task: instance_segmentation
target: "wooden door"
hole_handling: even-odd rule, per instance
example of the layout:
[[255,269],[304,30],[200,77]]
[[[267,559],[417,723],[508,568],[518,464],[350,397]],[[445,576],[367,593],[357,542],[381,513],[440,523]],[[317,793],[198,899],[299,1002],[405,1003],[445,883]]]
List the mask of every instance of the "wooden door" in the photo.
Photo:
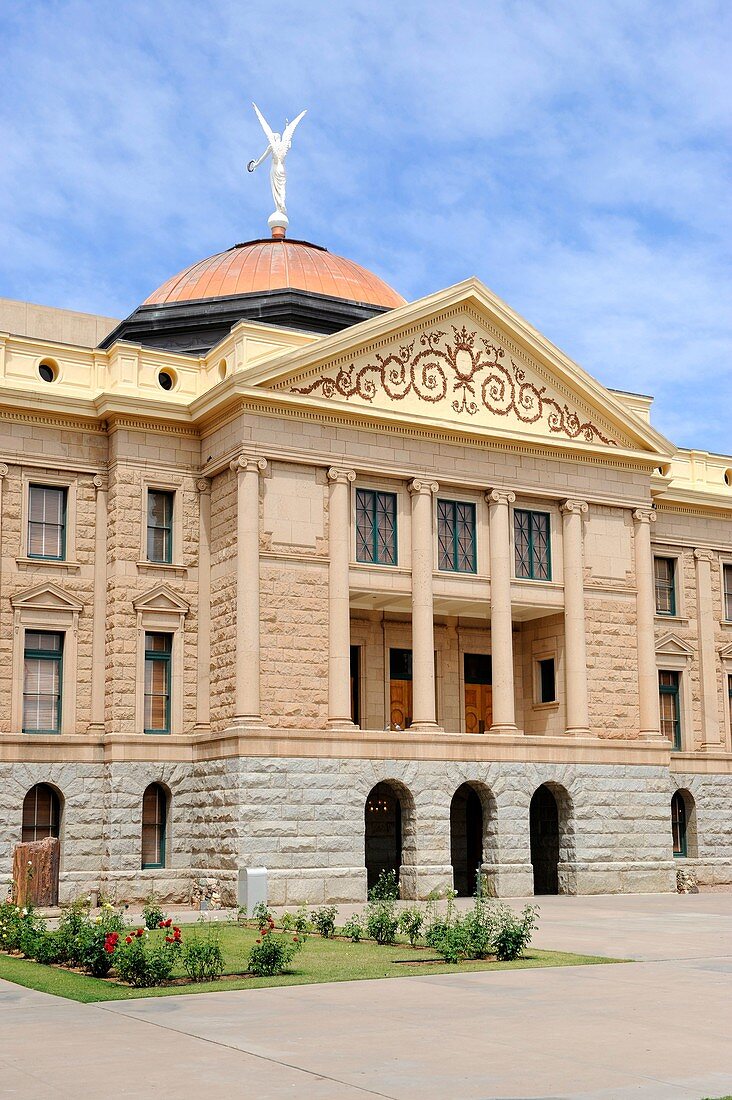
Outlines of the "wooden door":
[[407,729],[412,724],[412,682],[408,680],[392,680],[390,682],[390,721],[392,728],[398,726],[402,729]]
[[491,684],[465,683],[465,722],[466,732],[476,734],[483,733],[492,726],[492,688]]

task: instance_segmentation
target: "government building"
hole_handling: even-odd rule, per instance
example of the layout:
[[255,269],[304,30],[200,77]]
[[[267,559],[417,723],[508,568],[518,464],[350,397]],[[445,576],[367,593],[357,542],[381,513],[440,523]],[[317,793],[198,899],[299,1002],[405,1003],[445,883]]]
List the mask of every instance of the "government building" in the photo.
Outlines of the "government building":
[[94,890],[131,902],[155,890],[168,902],[187,902],[204,881],[232,903],[242,869],[266,867],[271,904],[363,900],[382,868],[397,870],[405,899],[448,887],[471,894],[479,866],[496,896],[674,890],[680,866],[708,885],[732,883],[732,457],[678,448],[652,427],[651,397],[605,389],[475,278],[411,303],[358,264],[276,230],[273,237],[236,245],[173,276],[123,321],[0,300],[0,882],[11,885],[13,848],[22,841],[59,836],[61,900]]

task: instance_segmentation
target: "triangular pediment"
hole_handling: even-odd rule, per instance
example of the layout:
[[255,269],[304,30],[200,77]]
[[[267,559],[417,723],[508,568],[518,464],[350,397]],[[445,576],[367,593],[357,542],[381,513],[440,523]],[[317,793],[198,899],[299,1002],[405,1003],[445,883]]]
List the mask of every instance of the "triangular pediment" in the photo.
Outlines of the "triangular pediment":
[[675,448],[603,386],[564,355],[478,281],[472,280],[372,319],[249,372],[243,381],[323,406],[443,424],[458,430],[485,431],[505,437],[543,439],[558,443],[670,455]]
[[30,609],[48,611],[56,611],[79,612],[83,611],[83,604],[52,583],[45,583],[19,593],[11,597],[11,604],[14,609]]
[[686,642],[676,635],[672,633],[668,633],[661,638],[656,644],[655,650],[657,655],[681,657],[685,658],[693,656],[693,650]]
[[732,660],[732,643],[718,650],[720,657],[724,660]]
[[137,599],[133,601],[133,606],[136,611],[174,612],[180,614],[187,614],[190,609],[189,604],[183,600],[166,585],[162,584],[157,586]]

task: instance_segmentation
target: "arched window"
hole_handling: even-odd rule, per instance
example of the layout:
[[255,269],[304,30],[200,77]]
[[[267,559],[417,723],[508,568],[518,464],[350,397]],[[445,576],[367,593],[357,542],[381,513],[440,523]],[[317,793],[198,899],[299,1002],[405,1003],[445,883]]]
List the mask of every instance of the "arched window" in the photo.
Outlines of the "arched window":
[[22,831],[21,839],[23,843],[40,840],[50,837],[58,838],[60,830],[60,802],[58,794],[48,784],[37,784],[28,791],[23,802]]
[[166,832],[168,805],[168,797],[164,788],[160,784],[154,783],[147,787],[143,795],[142,816],[142,857],[141,862],[142,868],[160,868],[166,865]]
[[677,791],[672,795],[671,806],[671,813],[673,844],[673,856],[682,858],[687,856],[687,810],[685,800],[681,791]]

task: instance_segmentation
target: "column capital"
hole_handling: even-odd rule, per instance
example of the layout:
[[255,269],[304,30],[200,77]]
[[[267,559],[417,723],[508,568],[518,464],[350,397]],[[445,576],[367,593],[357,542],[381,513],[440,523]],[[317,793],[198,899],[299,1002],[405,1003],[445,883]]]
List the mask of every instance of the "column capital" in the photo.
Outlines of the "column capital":
[[485,499],[489,505],[498,504],[507,506],[515,502],[517,496],[513,491],[501,488],[495,488],[485,492]]
[[328,480],[337,483],[353,483],[356,478],[356,473],[353,469],[337,467],[334,466],[329,468],[327,474]]
[[715,558],[714,552],[708,549],[698,548],[694,550],[694,558],[698,561],[702,561],[710,563],[714,562]]
[[4,462],[0,462],[0,480],[4,479],[8,475],[9,469],[8,465]]
[[563,514],[578,514],[583,515],[587,513],[589,509],[588,503],[584,500],[571,498],[564,501],[560,504],[560,512]]
[[633,519],[640,524],[648,524],[656,522],[657,517],[655,510],[651,509],[641,508],[633,511]]
[[267,460],[263,458],[249,455],[241,455],[230,462],[230,469],[235,473],[254,472],[263,473],[267,468]]
[[211,482],[209,478],[198,478],[195,483],[196,491],[200,494],[206,494],[210,492]]
[[92,482],[96,493],[108,491],[108,475],[106,474],[99,474],[95,475]]
[[410,494],[415,495],[431,495],[439,492],[439,483],[435,481],[425,480],[415,478],[409,482],[407,487]]

